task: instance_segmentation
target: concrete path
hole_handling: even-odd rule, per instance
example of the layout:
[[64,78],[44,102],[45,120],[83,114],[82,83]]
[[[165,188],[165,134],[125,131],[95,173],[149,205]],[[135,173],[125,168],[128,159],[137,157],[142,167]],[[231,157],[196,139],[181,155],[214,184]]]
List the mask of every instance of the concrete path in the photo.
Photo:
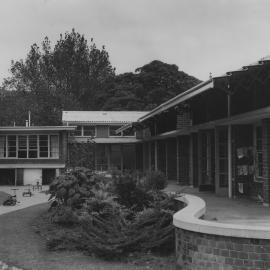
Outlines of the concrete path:
[[[28,196],[24,197],[22,196],[23,192],[27,190],[27,187],[19,186],[18,185],[16,192],[17,199],[18,203],[14,206],[6,206],[0,205],[0,215],[11,212],[26,208],[35,205],[43,203],[48,202],[49,195],[46,194],[45,191],[48,190],[48,186],[43,186],[42,188],[42,192],[36,190],[34,191],[31,190],[33,194],[34,195],[30,197]],[[13,186],[0,186],[0,190],[9,194],[14,195]]]
[[[45,191],[48,190],[48,186],[43,186],[42,188],[43,192],[37,191],[38,190],[32,191],[31,189],[32,195],[31,197],[27,196],[26,197],[22,196],[23,192],[27,190],[27,187],[24,187],[20,186],[15,188],[19,189],[17,191],[16,189],[16,194],[18,203],[14,206],[6,206],[0,205],[0,215],[6,214],[7,213],[12,212],[32,206],[48,202],[49,195],[46,194]],[[0,261],[0,270],[21,270],[23,269],[19,268],[7,264],[2,261]],[[15,187],[11,186],[0,186],[0,191],[2,191],[11,195],[14,195],[14,190],[11,190]]]
[[221,197],[209,192],[199,192],[197,188],[194,188],[186,186],[180,186],[174,183],[170,183],[166,189],[166,190],[170,192],[177,192],[191,194],[201,197],[206,203],[206,212],[205,219],[210,220],[216,220],[217,222],[241,224],[268,225],[270,226],[270,211],[269,207],[262,206],[262,203],[256,202],[252,200],[242,198],[230,199],[226,197]]

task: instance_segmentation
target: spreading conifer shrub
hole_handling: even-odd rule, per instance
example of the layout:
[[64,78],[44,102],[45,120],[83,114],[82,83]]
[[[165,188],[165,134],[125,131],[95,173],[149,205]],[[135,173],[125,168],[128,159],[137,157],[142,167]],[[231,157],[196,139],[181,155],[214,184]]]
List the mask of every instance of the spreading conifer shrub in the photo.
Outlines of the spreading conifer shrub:
[[[80,249],[85,250],[89,253],[108,259],[119,258],[131,252],[152,251],[167,253],[173,250],[174,246],[174,229],[172,223],[172,215],[178,210],[174,197],[159,190],[166,182],[162,174],[158,173],[154,174],[148,174],[143,177],[137,173],[115,174],[110,178],[105,177],[94,174],[93,172],[83,168],[77,168],[57,178],[51,183],[50,190],[52,203],[51,212],[51,221],[59,225],[64,229],[70,226],[75,226],[80,235],[76,244]],[[66,248],[70,232],[65,236],[61,233],[61,239],[52,237],[47,244],[48,248],[56,249],[59,242],[59,248],[63,249],[63,242]],[[152,179],[158,179],[158,183],[154,184]],[[72,243],[76,242],[73,235],[71,239]]]

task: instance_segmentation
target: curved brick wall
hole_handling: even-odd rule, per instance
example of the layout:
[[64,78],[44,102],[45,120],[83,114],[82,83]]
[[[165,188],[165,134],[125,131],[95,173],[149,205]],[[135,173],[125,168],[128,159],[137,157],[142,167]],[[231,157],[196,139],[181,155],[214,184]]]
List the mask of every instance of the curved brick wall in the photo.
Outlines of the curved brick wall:
[[232,224],[225,224],[212,221],[206,221],[199,218],[205,213],[205,202],[198,197],[186,194],[178,199],[185,203],[185,207],[174,215],[173,221],[176,228],[176,256],[177,260],[176,265],[176,270],[266,270],[270,269],[270,228],[266,226],[259,226]]
[[270,240],[256,239],[241,238],[207,234],[189,231],[176,228],[176,269],[179,270],[263,270],[270,269]]

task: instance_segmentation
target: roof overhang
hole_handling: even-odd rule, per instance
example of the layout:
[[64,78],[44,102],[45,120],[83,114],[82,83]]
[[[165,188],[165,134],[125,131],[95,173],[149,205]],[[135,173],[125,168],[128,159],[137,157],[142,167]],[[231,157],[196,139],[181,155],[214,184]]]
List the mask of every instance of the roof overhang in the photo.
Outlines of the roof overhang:
[[[34,163],[35,161],[31,164],[19,163],[11,163],[11,160],[10,163],[6,164],[0,164],[0,169],[13,169],[20,168],[37,169],[50,169],[50,168],[54,169],[61,168],[65,168],[65,164],[64,163],[46,164],[47,163],[41,164],[43,163],[38,164]],[[18,161],[16,158],[16,162]]]
[[93,138],[90,142],[87,138],[79,137],[72,137],[74,138],[70,138],[69,143],[88,143],[105,144],[117,144],[122,143],[120,144],[131,143],[135,143],[139,141],[136,137],[118,137],[100,138]]
[[138,122],[142,122],[160,113],[178,105],[183,102],[193,97],[194,96],[211,89],[214,87],[214,83],[212,79],[208,79],[210,80],[203,82],[188,90],[182,93],[162,104],[157,107],[142,117],[138,119]]
[[123,121],[83,121],[77,120],[79,121],[63,121],[63,124],[69,124],[71,123],[77,125],[87,125],[85,124],[92,125],[124,125],[129,123],[131,122]]
[[28,126],[30,127],[22,126],[7,126],[5,127],[0,127],[0,132],[2,131],[7,132],[14,131],[18,132],[25,131],[62,131],[72,131],[76,129],[76,126]]
[[226,118],[221,119],[204,123],[189,127],[177,130],[175,130],[163,133],[156,136],[151,137],[147,138],[144,138],[144,141],[160,140],[168,138],[173,138],[179,136],[188,135],[194,132],[198,132],[199,130],[203,130],[212,129],[216,127],[232,125],[241,125],[257,123],[261,120],[266,118],[270,119],[270,106],[265,108],[264,108],[245,113]]

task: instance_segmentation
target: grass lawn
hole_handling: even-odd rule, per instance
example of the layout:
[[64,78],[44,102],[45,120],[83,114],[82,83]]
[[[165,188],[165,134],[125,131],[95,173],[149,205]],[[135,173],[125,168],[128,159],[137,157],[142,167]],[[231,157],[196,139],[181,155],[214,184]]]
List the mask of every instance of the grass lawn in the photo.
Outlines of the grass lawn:
[[66,251],[48,251],[46,248],[46,240],[37,233],[35,232],[35,228],[33,225],[40,216],[46,212],[48,208],[48,204],[41,204],[6,214],[0,216],[0,259],[9,264],[28,270],[43,270],[47,269],[62,270],[133,270],[140,270],[147,269],[152,270],[156,269],[165,270],[171,270],[175,269],[173,256],[161,258],[149,255],[141,256],[135,259],[132,263],[114,262],[110,262],[84,255],[80,252]]

